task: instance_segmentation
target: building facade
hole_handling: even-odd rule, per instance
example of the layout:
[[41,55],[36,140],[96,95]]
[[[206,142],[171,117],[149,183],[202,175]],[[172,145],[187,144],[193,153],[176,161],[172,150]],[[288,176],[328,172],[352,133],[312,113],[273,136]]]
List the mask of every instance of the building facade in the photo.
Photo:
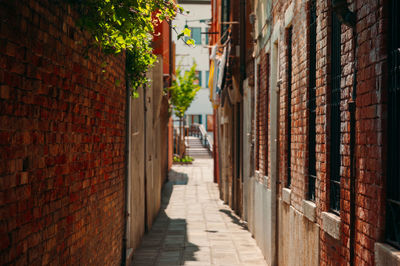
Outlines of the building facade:
[[[207,131],[212,131],[212,125],[210,125],[213,111],[212,106],[209,100],[209,90],[208,86],[209,72],[209,51],[208,47],[209,41],[209,35],[205,33],[208,32],[209,28],[211,9],[210,1],[197,1],[183,0],[178,2],[188,13],[177,16],[174,22],[177,32],[173,31],[173,37],[176,42],[175,50],[176,60],[176,67],[184,71],[189,71],[193,64],[196,63],[196,72],[198,80],[198,84],[202,87],[197,93],[192,103],[185,113],[185,121],[188,126],[194,123],[202,124]],[[187,28],[191,30],[191,34],[190,38],[195,41],[194,47],[185,43],[186,38],[183,40],[177,40],[177,34],[183,30]]]
[[[399,265],[400,192],[399,161],[399,83],[398,79],[399,37],[399,4],[395,1],[247,1],[213,1],[213,30],[221,33],[212,44],[225,45],[219,40],[228,24],[232,43],[239,46],[231,51],[232,64],[227,66],[232,75],[226,79],[239,80],[240,99],[230,105],[219,106],[216,115],[219,145],[216,163],[222,199],[234,207],[245,220],[270,265],[330,265],[334,264],[369,265]],[[220,94],[221,100],[234,89],[228,81]],[[245,76],[241,70],[245,61]],[[243,5],[247,8],[233,8]]]

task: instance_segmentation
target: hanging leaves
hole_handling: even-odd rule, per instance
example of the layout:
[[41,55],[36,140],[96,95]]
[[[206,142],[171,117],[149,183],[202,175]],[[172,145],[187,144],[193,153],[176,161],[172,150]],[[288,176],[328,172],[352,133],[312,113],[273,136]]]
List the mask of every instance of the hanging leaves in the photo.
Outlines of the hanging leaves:
[[[93,36],[96,44],[106,53],[116,54],[127,51],[127,59],[126,70],[129,84],[134,91],[140,86],[147,82],[146,73],[151,65],[155,62],[155,57],[152,52],[151,42],[155,26],[165,20],[169,22],[173,20],[178,13],[183,13],[184,9],[170,0],[70,0],[65,0],[75,5],[80,14],[79,25],[90,32]],[[183,31],[181,37],[190,36],[190,30],[189,33]]]

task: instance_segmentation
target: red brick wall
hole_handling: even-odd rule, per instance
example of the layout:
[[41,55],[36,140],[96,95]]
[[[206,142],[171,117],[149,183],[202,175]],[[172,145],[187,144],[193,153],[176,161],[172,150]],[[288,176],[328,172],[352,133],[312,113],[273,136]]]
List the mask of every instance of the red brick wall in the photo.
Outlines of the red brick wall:
[[[374,260],[374,243],[382,240],[384,228],[384,178],[385,160],[383,160],[383,139],[385,114],[381,111],[385,107],[383,93],[385,81],[383,74],[386,58],[386,49],[385,16],[383,7],[384,3],[375,1],[363,1],[363,3],[358,3],[356,8],[357,16],[357,71],[356,128],[356,197],[355,201],[356,207],[355,212],[356,220],[353,226],[350,222],[350,117],[348,103],[351,98],[353,83],[353,74],[354,52],[352,29],[346,26],[342,26],[342,43],[341,52],[342,56],[341,105],[341,209],[340,213],[341,223],[341,238],[338,242],[322,232],[321,237],[321,262],[327,264],[348,262],[350,258],[349,242],[350,238],[350,227],[354,226],[356,231],[355,238],[355,264],[371,264]],[[321,187],[328,192],[320,195],[321,209],[327,211],[329,203],[329,183]],[[321,23],[330,23],[329,15]],[[321,180],[322,184],[330,179]]]
[[[329,180],[328,169],[328,152],[327,147],[329,144],[327,133],[329,129],[328,125],[329,107],[327,100],[330,91],[328,87],[328,76],[330,69],[330,61],[329,52],[330,46],[328,46],[330,30],[330,17],[328,12],[322,12],[329,9],[329,2],[317,1],[317,38],[317,44],[316,48],[317,52],[316,63],[317,66],[316,71],[316,164],[316,205],[317,223],[322,224],[321,211],[328,211],[329,207],[329,189],[328,184]],[[320,230],[320,260],[321,264],[327,264],[328,256],[337,257],[338,242],[331,237],[322,230]]]
[[268,83],[268,60],[267,62],[268,55],[263,52],[260,56],[259,68],[258,75],[257,80],[258,78],[257,95],[257,112],[256,116],[257,128],[257,145],[258,167],[255,169],[258,169],[262,175],[267,175],[268,169],[267,151],[268,147],[268,124],[267,124],[269,113],[268,111],[269,107],[268,100],[269,102],[269,96]]
[[385,213],[385,190],[386,169],[385,150],[387,144],[384,136],[387,130],[386,119],[387,87],[388,81],[387,68],[387,44],[390,37],[387,24],[388,1],[371,1],[357,1],[357,15],[358,25],[357,29],[358,41],[358,46],[357,59],[358,57],[356,116],[356,167],[357,171],[356,194],[356,254],[356,265],[374,261],[374,242],[378,241],[383,242]]
[[[124,57],[112,58],[95,51],[88,52],[88,58],[83,57],[89,35],[82,32],[75,26],[73,13],[68,5],[47,1],[32,1],[1,1],[0,6],[0,197],[0,262],[5,263],[30,265],[45,264],[66,264],[73,265],[84,264],[107,265],[120,263],[123,232],[124,178],[125,98]],[[103,62],[108,63],[103,72],[101,66]]]
[[[351,9],[357,11],[357,61],[356,140],[356,196],[355,223],[351,225],[350,216],[350,116],[348,103],[351,99],[353,84],[354,45],[352,28],[342,25],[341,48],[341,65],[342,69],[341,90],[341,170],[341,208],[340,212],[341,224],[341,240],[335,240],[321,230],[321,264],[327,264],[345,263],[350,261],[350,229],[353,225],[356,231],[355,240],[355,265],[364,264],[372,264],[374,260],[374,242],[382,240],[384,221],[384,196],[383,177],[385,166],[383,158],[383,137],[385,115],[381,109],[385,108],[382,91],[385,83],[385,79],[382,73],[386,58],[385,47],[386,39],[383,8],[384,3],[375,1],[362,1],[357,4],[356,8],[351,4]],[[317,142],[321,143],[316,149],[321,153],[324,164],[317,162],[318,179],[321,184],[317,202],[319,202],[319,211],[329,211],[329,145],[329,98],[330,88],[329,79],[330,23],[332,14],[323,12],[325,3],[318,1],[318,22],[325,27],[317,33],[317,40],[322,39],[318,44],[327,43],[327,46],[320,50],[317,59],[320,63],[327,62],[327,68],[321,63],[317,69],[317,79],[319,74],[327,71],[327,75],[321,75],[317,84],[322,89],[317,89],[317,98],[322,99],[325,95],[328,105],[325,105],[325,113],[317,112],[317,123],[327,124],[320,135],[317,127]],[[324,104],[317,99],[317,108]]]
[[[308,94],[307,79],[308,70],[307,57],[307,19],[306,14],[307,8],[307,4],[295,5],[294,14],[292,21],[282,33],[279,48],[279,71],[282,82],[280,87],[279,150],[279,175],[280,183],[278,191],[280,193],[282,188],[286,186],[288,178],[288,155],[290,151],[291,153],[290,165],[291,169],[291,201],[293,206],[298,210],[302,211],[302,201],[304,198],[306,189],[307,161],[307,98]],[[288,90],[289,83],[288,70],[288,28],[292,25],[292,66],[291,89],[291,97],[289,107]],[[291,108],[291,150],[288,152],[289,130],[288,120],[287,120],[289,108]],[[279,16],[283,15],[288,5],[284,5]]]
[[257,87],[256,98],[256,102],[255,107],[256,105],[255,124],[255,170],[259,171],[260,161],[260,152],[261,148],[260,141],[260,133],[261,115],[260,108],[261,104],[260,99],[261,84],[260,79],[261,73],[261,65],[257,63],[257,84],[256,89]]
[[[357,40],[356,64],[354,59],[353,29],[343,25],[341,37],[341,67],[342,71],[341,88],[341,141],[340,150],[341,200],[340,204],[341,234],[340,240],[336,240],[322,230],[320,232],[320,265],[341,265],[350,262],[350,230],[353,225],[355,229],[355,264],[374,264],[374,243],[384,241],[385,205],[385,173],[386,169],[385,150],[386,119],[387,49],[387,11],[388,1],[369,1],[356,1],[356,5],[348,1],[351,10],[357,12],[357,24],[356,28]],[[288,106],[287,91],[287,51],[284,27],[281,28],[279,40],[279,68],[278,78],[283,82],[280,86],[279,141],[279,176],[278,195],[287,180],[287,146],[288,138],[287,109],[291,108],[292,116],[291,174],[292,178],[291,195],[291,205],[302,213],[302,200],[306,199],[308,176],[308,112],[307,108],[308,88],[307,21],[308,4],[294,1],[292,63],[292,93],[291,106]],[[330,129],[330,100],[331,86],[330,82],[331,60],[331,10],[330,1],[317,0],[316,113],[316,168],[317,172],[316,189],[316,211],[317,223],[322,226],[321,212],[329,211],[330,193],[329,189]],[[269,137],[264,135],[264,119],[269,112],[267,104],[264,100],[265,76],[265,54],[260,53],[259,95],[256,99],[257,112],[256,117],[258,140],[255,147],[259,152],[260,159],[259,168],[262,175],[267,173],[264,163],[265,141]],[[350,130],[350,115],[348,103],[351,99],[353,87],[354,63],[357,67],[357,84],[355,158],[356,174],[355,223],[350,222],[350,175],[351,171]],[[273,1],[273,23],[279,20],[283,23],[286,9],[291,1]]]

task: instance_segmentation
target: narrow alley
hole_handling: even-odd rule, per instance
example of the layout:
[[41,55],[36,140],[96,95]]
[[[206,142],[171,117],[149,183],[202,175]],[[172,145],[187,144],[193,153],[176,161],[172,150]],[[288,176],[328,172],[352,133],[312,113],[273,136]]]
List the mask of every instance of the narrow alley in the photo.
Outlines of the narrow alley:
[[218,186],[213,181],[212,169],[214,160],[205,158],[196,158],[192,165],[177,165],[173,166],[163,190],[161,209],[149,233],[145,235],[141,244],[134,254],[132,266],[149,265],[197,265],[201,266],[212,265],[267,265],[260,250],[247,228],[245,223],[226,205],[220,200]]
[[179,265],[244,266],[248,265],[289,266],[347,265],[400,266],[400,0],[43,0],[0,0],[0,265],[170,266]]

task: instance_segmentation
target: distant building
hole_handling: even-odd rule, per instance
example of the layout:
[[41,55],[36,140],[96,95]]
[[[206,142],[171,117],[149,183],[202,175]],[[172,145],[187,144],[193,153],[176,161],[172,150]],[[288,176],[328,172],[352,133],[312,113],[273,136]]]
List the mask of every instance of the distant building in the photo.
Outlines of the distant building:
[[[191,37],[195,42],[195,47],[191,47],[185,44],[185,42],[181,40],[177,40],[177,34],[173,32],[173,40],[176,41],[176,48],[175,52],[176,56],[176,68],[180,66],[182,71],[189,70],[193,64],[194,61],[197,65],[196,71],[199,79],[198,83],[201,87],[197,94],[195,99],[186,112],[185,120],[186,126],[195,123],[203,124],[208,131],[212,131],[212,106],[209,100],[209,91],[208,87],[209,71],[209,50],[208,46],[209,40],[209,35],[204,33],[208,32],[211,12],[211,6],[210,1],[179,1],[180,6],[184,8],[185,12],[189,10],[189,14],[179,15],[173,23],[176,27],[177,31],[180,32],[186,27],[191,30]],[[173,120],[177,120],[175,116]]]

